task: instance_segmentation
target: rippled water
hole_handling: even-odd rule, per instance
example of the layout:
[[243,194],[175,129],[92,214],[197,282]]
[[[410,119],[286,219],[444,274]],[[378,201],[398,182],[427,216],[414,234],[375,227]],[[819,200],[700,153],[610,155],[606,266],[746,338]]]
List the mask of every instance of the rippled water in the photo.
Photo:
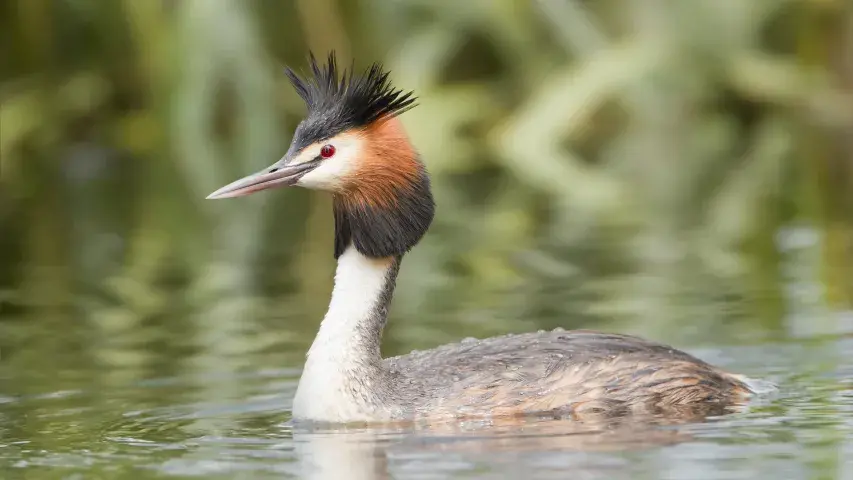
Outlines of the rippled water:
[[[737,310],[724,299],[710,302],[704,297],[693,298],[694,305],[675,311],[676,322],[632,324],[634,333],[669,342],[724,368],[776,383],[780,389],[754,400],[745,411],[694,423],[580,423],[566,420],[536,419],[508,422],[467,422],[435,426],[309,431],[291,425],[290,408],[305,349],[314,334],[322,309],[296,314],[279,322],[240,318],[241,329],[223,327],[213,315],[194,320],[177,310],[169,317],[124,317],[119,309],[92,317],[45,306],[31,309],[34,314],[7,316],[0,323],[0,478],[121,478],[528,479],[853,479],[853,313],[804,307],[803,297],[814,296],[814,287],[799,274],[786,284],[785,308],[770,324],[722,313]],[[386,335],[388,355],[468,336],[478,323],[459,324],[451,331],[435,310],[462,311],[464,301],[445,300],[420,307],[420,314],[401,322]],[[599,325],[543,316],[527,323],[491,325],[488,335],[506,328],[521,330],[558,325],[626,331],[626,324]],[[702,315],[677,312],[705,312],[712,324],[701,324]],[[562,283],[544,290],[567,291]]]
[[298,375],[298,370],[271,370],[224,374],[156,378],[130,385],[103,384],[84,388],[0,397],[0,464],[6,464],[7,479],[26,474],[34,478],[196,477],[211,478],[566,478],[604,478],[751,479],[853,478],[853,335],[831,335],[748,347],[693,350],[699,356],[779,383],[779,391],[756,400],[747,411],[693,424],[674,425],[584,424],[559,420],[531,420],[509,424],[473,422],[427,429],[359,429],[313,432],[294,430],[289,421],[289,408]]

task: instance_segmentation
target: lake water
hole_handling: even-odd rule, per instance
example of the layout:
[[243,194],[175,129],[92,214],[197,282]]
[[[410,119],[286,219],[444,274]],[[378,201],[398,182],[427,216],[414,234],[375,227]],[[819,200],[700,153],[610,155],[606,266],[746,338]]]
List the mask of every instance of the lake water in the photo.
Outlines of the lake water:
[[[311,340],[326,299],[313,297],[314,310],[275,315],[260,313],[229,327],[203,315],[172,308],[169,314],[124,315],[120,306],[100,311],[97,318],[65,306],[18,307],[0,321],[0,470],[3,478],[89,479],[94,478],[522,479],[853,479],[853,313],[807,307],[814,288],[800,277],[785,282],[784,308],[772,324],[733,323],[721,312],[719,323],[697,327],[687,318],[682,323],[658,325],[654,322],[633,325],[629,330],[673,344],[723,367],[778,384],[778,391],[759,397],[743,411],[696,423],[586,424],[562,420],[533,419],[509,423],[471,422],[415,429],[400,428],[303,431],[290,424],[290,408],[304,352]],[[387,353],[399,353],[468,336],[476,322],[444,328],[453,322],[439,312],[462,310],[476,318],[471,298],[447,298],[442,305],[422,305],[422,315],[403,320],[387,334]],[[475,334],[562,324],[553,314],[541,313],[542,317],[481,327]],[[676,311],[730,312],[743,310],[725,298],[694,297],[691,304]],[[567,325],[626,331],[625,323],[593,325],[588,322]],[[291,294],[268,293],[287,302]],[[539,286],[558,291],[563,285],[544,285]],[[300,326],[287,329],[289,319]]]

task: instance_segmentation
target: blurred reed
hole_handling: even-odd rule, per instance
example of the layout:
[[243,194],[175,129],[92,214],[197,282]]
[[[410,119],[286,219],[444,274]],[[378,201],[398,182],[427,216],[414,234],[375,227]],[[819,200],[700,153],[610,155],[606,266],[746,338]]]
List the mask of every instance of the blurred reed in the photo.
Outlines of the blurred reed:
[[[0,309],[9,314],[81,311],[108,337],[147,319],[187,314],[199,320],[189,328],[213,358],[251,348],[239,339],[274,343],[289,335],[308,341],[324,308],[332,269],[329,198],[310,192],[255,196],[231,202],[204,202],[204,196],[222,184],[275,161],[284,151],[303,107],[280,73],[284,63],[301,68],[309,48],[319,55],[332,48],[359,66],[381,59],[399,86],[417,91],[421,105],[402,118],[433,175],[440,210],[431,234],[406,260],[394,310],[396,338],[417,344],[424,328],[486,332],[549,326],[550,319],[572,314],[580,325],[607,315],[625,329],[664,330],[688,321],[714,329],[721,314],[696,307],[706,300],[764,294],[748,304],[740,333],[780,319],[786,308],[780,264],[786,238],[807,227],[823,251],[820,270],[811,273],[833,307],[853,307],[853,9],[846,0],[538,0],[388,0],[271,2],[259,0],[115,1],[11,0],[0,5],[0,172],[0,293]],[[264,325],[284,312],[299,319],[289,331]],[[298,295],[284,308],[269,292]],[[405,321],[434,314],[431,324]],[[592,271],[605,280],[588,281]]]

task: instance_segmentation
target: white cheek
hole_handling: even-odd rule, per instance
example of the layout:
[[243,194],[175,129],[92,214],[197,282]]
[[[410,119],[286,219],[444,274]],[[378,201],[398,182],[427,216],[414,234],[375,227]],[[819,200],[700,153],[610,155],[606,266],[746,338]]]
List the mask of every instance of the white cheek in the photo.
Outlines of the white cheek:
[[349,174],[352,167],[351,163],[346,161],[336,155],[336,156],[324,161],[315,169],[309,172],[303,176],[297,181],[296,185],[307,188],[325,190],[333,190],[338,188],[343,185],[345,179]]
[[356,154],[358,150],[358,143],[354,142],[346,142],[337,146],[337,151],[333,157],[325,160],[315,169],[302,176],[295,185],[306,188],[321,190],[336,190],[344,186],[347,178],[351,176],[355,168],[356,162]]

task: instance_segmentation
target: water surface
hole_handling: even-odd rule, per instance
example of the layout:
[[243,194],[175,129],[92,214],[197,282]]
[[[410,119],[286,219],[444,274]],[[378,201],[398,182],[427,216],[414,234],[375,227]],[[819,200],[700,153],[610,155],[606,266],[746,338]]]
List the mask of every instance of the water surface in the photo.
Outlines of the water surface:
[[[566,420],[534,419],[512,422],[469,421],[429,428],[408,427],[309,431],[292,426],[290,408],[304,353],[311,340],[326,301],[301,303],[296,292],[271,291],[258,298],[215,301],[217,308],[197,310],[171,304],[168,315],[129,315],[121,305],[94,311],[68,305],[18,306],[2,319],[0,385],[0,462],[4,478],[277,478],[426,479],[570,478],[593,479],[852,479],[853,470],[853,314],[822,308],[800,257],[792,256],[786,268],[793,273],[784,284],[783,308],[767,322],[744,306],[745,298],[762,298],[762,291],[736,299],[683,293],[712,288],[698,275],[667,296],[647,299],[661,315],[648,315],[648,322],[606,322],[609,313],[595,314],[591,299],[575,299],[570,306],[588,315],[576,318],[556,310],[534,291],[523,295],[542,304],[542,313],[507,320],[485,305],[480,311],[470,307],[482,297],[443,297],[419,306],[421,313],[404,315],[406,304],[394,312],[384,348],[389,355],[469,336],[560,325],[630,331],[669,342],[722,367],[776,383],[780,389],[753,401],[745,410],[699,422],[585,424]],[[533,278],[537,291],[567,291],[566,284]],[[274,307],[244,310],[241,305],[274,302]],[[685,312],[702,312],[717,323],[706,323]],[[229,312],[242,312],[238,322],[228,324]],[[659,318],[684,318],[671,324]],[[586,283],[613,280],[588,278]]]

